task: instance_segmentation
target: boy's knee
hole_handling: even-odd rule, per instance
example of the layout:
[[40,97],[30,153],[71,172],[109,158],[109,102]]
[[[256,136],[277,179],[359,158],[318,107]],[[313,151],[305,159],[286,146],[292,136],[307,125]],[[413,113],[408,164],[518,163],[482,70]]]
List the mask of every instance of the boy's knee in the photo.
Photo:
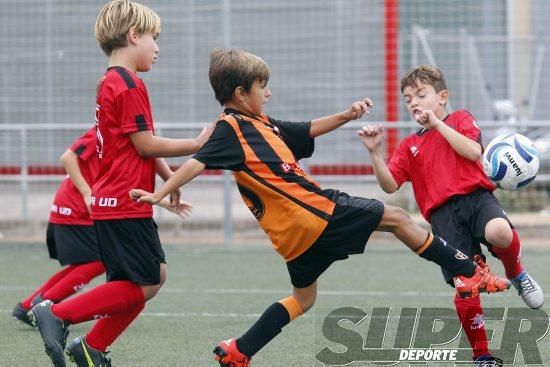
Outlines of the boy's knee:
[[156,296],[156,295],[159,291],[162,285],[162,282],[161,284],[145,286],[142,286],[142,289],[145,300],[147,301]]
[[384,210],[384,215],[383,219],[386,223],[384,224],[390,227],[400,227],[406,224],[414,222],[407,212],[403,209],[399,207],[391,206],[386,206]]
[[492,245],[501,248],[507,248],[512,241],[513,235],[512,229],[507,221],[501,218],[495,218],[488,223],[485,230],[485,237],[488,242]]

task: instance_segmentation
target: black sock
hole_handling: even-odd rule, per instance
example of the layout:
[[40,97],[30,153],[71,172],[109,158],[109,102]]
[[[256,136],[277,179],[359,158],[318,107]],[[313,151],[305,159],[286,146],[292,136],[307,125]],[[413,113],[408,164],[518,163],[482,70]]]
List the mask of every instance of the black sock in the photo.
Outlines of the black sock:
[[436,263],[449,272],[452,276],[463,275],[470,278],[475,272],[476,266],[471,259],[455,248],[445,242],[444,240],[437,236],[433,236],[432,242],[425,249],[420,252],[419,256],[425,259]]
[[236,344],[239,351],[249,357],[253,356],[255,354],[281,332],[283,327],[287,325],[291,321],[289,313],[281,303],[277,302],[269,307],[246,333],[236,340]]

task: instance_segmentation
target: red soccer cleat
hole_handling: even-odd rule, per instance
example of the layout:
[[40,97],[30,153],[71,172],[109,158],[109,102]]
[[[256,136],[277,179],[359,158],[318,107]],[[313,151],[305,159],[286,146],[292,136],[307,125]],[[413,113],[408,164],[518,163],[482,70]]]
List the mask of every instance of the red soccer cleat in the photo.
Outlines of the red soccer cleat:
[[215,348],[213,352],[215,355],[214,359],[219,362],[221,367],[250,367],[250,358],[240,352],[237,348],[235,339],[231,339],[220,342]]
[[491,293],[501,292],[510,288],[511,284],[509,280],[499,277],[491,273],[486,265],[481,260],[481,266],[478,265],[473,276],[469,278],[461,275],[454,277],[454,284],[458,295],[462,298],[473,298],[484,292]]

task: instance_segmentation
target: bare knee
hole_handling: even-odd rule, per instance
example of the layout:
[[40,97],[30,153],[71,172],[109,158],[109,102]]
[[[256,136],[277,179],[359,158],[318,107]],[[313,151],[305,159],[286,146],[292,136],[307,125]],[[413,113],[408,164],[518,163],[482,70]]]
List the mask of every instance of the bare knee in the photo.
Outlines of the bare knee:
[[315,283],[305,288],[294,288],[293,297],[297,300],[301,307],[303,312],[304,313],[311,309],[315,303],[317,295],[317,281]]
[[384,213],[381,221],[379,225],[380,229],[388,231],[393,232],[397,229],[402,227],[406,225],[410,225],[415,224],[412,219],[405,210],[399,207],[392,206],[386,205],[384,209]]
[[144,295],[145,300],[147,301],[154,297],[158,293],[165,282],[167,277],[166,264],[161,264],[160,273],[160,283],[155,285],[151,285],[143,286],[141,287]]
[[485,228],[485,237],[488,242],[492,245],[501,248],[505,248],[509,246],[512,240],[513,236],[512,230],[509,224],[505,219],[501,218],[495,218],[488,222]]

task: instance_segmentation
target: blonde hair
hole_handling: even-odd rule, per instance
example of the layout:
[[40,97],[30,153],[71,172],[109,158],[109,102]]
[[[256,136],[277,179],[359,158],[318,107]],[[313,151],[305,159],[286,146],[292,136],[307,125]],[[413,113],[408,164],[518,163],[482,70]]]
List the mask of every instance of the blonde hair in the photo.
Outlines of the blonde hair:
[[411,70],[404,75],[401,80],[401,90],[402,94],[406,87],[416,87],[419,83],[423,83],[432,86],[437,93],[443,90],[447,90],[447,84],[444,76],[442,72],[438,69],[434,67],[427,65],[420,65]]
[[227,50],[221,49],[216,49],[211,52],[210,56],[209,79],[217,100],[223,105],[231,100],[234,92],[237,87],[242,87],[247,93],[255,81],[259,81],[263,83],[267,83],[269,79],[270,73],[268,65],[259,57],[244,51],[236,49],[231,49]]
[[138,37],[146,33],[150,33],[156,38],[161,30],[161,22],[160,18],[153,10],[146,6],[138,3],[127,0],[113,0],[106,4],[101,10],[97,18],[95,26],[95,34],[101,48],[107,56],[110,56],[113,50],[127,46],[127,34],[133,27]]

